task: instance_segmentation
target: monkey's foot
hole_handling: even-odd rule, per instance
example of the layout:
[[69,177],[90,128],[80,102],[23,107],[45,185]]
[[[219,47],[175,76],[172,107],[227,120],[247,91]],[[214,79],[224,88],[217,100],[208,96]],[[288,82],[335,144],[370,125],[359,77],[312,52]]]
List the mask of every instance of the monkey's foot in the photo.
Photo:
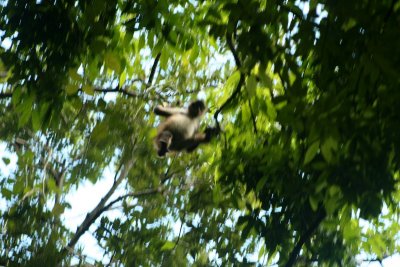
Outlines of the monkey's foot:
[[165,155],[168,151],[168,144],[165,142],[160,142],[160,147],[157,153],[159,154],[157,155],[161,157],[165,156]]

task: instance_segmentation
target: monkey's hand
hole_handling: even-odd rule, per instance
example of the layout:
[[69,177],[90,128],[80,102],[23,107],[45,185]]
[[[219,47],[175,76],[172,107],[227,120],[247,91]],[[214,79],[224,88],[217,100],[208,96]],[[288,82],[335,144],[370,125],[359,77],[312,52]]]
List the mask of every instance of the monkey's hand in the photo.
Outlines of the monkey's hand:
[[212,138],[213,137],[218,135],[220,131],[220,129],[216,127],[207,127],[205,130],[205,141],[209,142]]

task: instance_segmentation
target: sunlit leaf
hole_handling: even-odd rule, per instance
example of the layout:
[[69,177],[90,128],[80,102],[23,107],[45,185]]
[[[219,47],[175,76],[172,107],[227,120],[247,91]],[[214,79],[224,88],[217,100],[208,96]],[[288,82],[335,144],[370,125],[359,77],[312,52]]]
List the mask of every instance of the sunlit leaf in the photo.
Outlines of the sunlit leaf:
[[75,71],[77,70],[71,69],[70,69],[68,73],[71,79],[77,82],[82,82],[83,80],[83,78]]
[[253,76],[249,76],[247,79],[246,88],[250,96],[250,97],[254,97],[256,93],[257,82],[255,77]]
[[170,241],[166,241],[168,242],[165,242],[163,246],[161,247],[161,251],[165,251],[172,250],[175,246],[176,243]]
[[76,94],[79,89],[79,85],[75,84],[70,84],[72,83],[68,84],[65,88],[66,91],[68,95],[71,95]]
[[34,109],[33,111],[32,109],[32,127],[34,131],[38,131],[40,128],[42,124],[41,118],[40,114],[38,110]]
[[106,67],[110,69],[116,71],[114,72],[119,73],[121,68],[120,61],[116,54],[112,52],[107,52],[105,55],[105,63]]
[[356,227],[353,222],[350,222],[346,224],[343,229],[343,237],[348,240],[349,240],[358,236],[359,234]]
[[82,88],[83,92],[84,92],[89,95],[94,95],[94,87],[88,84],[85,84]]
[[119,85],[122,87],[125,83],[127,76],[127,75],[126,71],[123,71],[120,76],[119,79]]

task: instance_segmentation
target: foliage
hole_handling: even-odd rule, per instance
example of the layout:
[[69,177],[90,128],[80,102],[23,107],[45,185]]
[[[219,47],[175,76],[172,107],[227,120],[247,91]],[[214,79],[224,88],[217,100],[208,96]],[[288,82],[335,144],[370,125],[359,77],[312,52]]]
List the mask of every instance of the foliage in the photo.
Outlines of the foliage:
[[[91,226],[107,261],[95,263],[129,266],[196,266],[277,265],[355,266],[360,259],[379,260],[399,252],[399,222],[400,116],[396,107],[400,99],[400,52],[397,48],[400,35],[400,4],[395,0],[365,1],[222,0],[192,1],[176,0],[102,1],[98,0],[20,1],[0,1],[0,137],[7,148],[2,161],[12,173],[0,174],[1,199],[6,204],[0,211],[0,265],[72,264],[87,261],[76,243]],[[202,126],[215,124],[223,128],[220,136],[191,153],[173,154],[164,159],[157,158],[152,143],[159,120],[152,112],[153,107],[164,102],[181,105],[199,97],[205,97],[209,111]],[[64,213],[70,206],[66,198],[86,180],[94,184],[105,178],[105,170],[113,170],[114,183],[95,208],[89,211],[76,231],[65,226]],[[107,215],[110,209],[119,209],[120,215],[115,218]]]

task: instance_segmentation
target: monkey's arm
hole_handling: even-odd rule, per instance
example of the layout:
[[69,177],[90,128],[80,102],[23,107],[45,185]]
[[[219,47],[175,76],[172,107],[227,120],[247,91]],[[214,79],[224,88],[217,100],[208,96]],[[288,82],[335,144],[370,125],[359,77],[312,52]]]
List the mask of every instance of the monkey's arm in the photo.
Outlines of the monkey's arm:
[[187,110],[182,108],[172,107],[166,107],[159,105],[154,108],[154,113],[158,115],[168,117],[174,114],[187,114]]
[[199,144],[203,143],[207,143],[211,141],[211,138],[219,133],[219,129],[215,128],[211,128],[209,127],[202,133],[196,133],[193,138],[189,139],[188,142],[186,149],[188,153],[189,152],[195,151],[193,150],[196,149]]

